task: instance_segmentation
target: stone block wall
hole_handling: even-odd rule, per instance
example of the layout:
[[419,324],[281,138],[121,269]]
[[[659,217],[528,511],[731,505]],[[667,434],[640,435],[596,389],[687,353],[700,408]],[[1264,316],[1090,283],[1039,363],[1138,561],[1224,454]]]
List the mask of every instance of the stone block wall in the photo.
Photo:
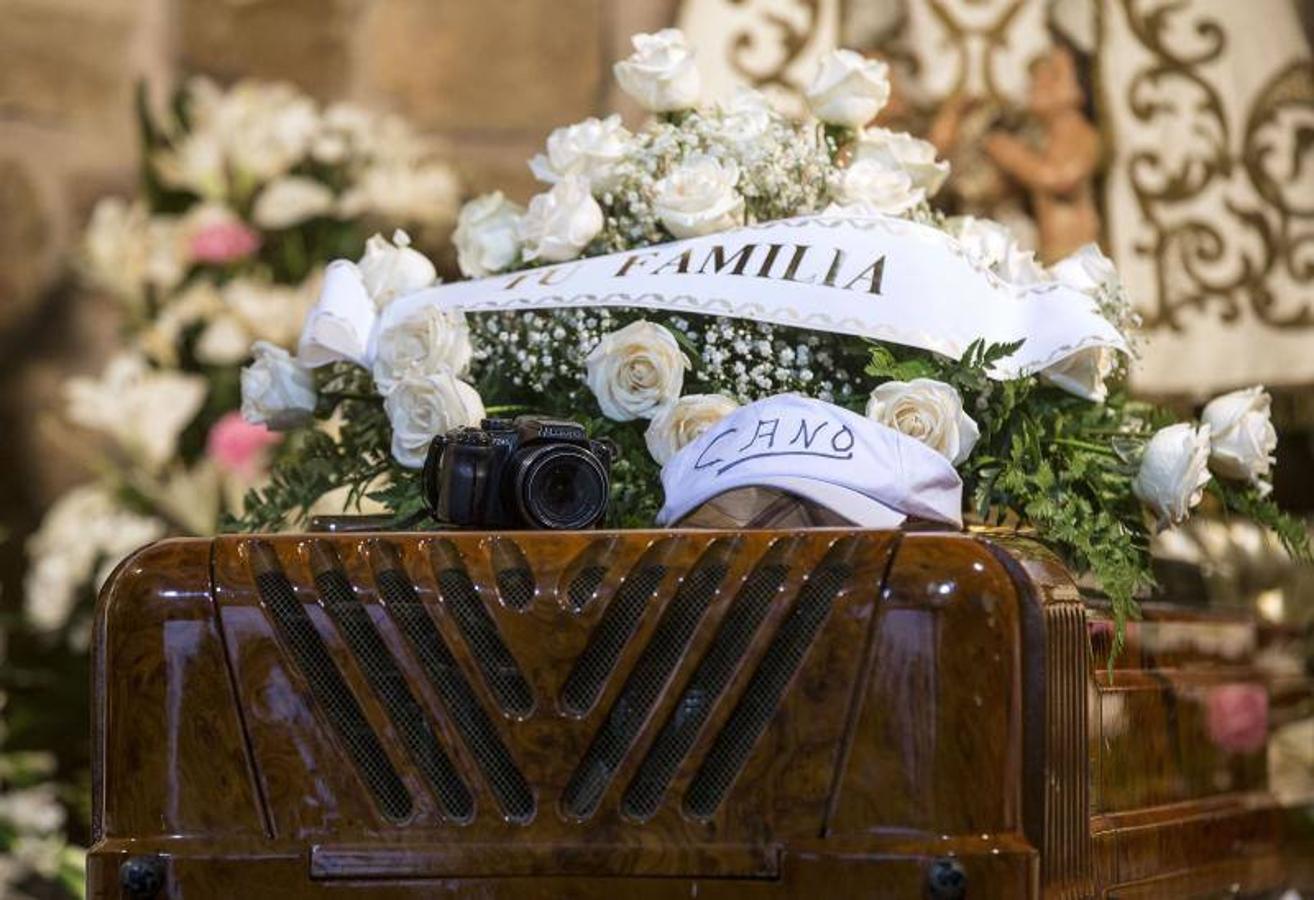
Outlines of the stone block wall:
[[73,442],[54,426],[61,382],[71,372],[97,372],[118,341],[115,315],[103,301],[72,288],[71,251],[96,199],[108,193],[131,193],[138,164],[133,108],[136,85],[144,81],[158,102],[178,79],[200,72],[227,82],[246,76],[290,81],[323,100],[348,99],[400,113],[444,140],[473,192],[499,186],[523,201],[535,190],[525,162],[555,125],[623,108],[610,79],[610,63],[628,53],[628,35],[672,24],[678,0],[0,0],[0,224],[0,435],[0,578],[3,608],[17,603],[22,541],[52,497],[82,477]]

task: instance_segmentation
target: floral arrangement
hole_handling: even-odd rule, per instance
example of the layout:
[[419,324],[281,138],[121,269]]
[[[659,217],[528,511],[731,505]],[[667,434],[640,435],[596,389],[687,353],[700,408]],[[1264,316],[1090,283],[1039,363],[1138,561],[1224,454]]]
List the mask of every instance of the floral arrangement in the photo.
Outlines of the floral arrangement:
[[98,434],[106,450],[86,460],[98,478],[56,501],[28,546],[32,562],[26,591],[28,622],[43,633],[86,624],[74,615],[117,562],[136,547],[167,534],[212,534],[224,515],[239,510],[243,493],[261,482],[272,456],[281,451],[282,435],[241,419],[237,376],[254,340],[272,347],[293,347],[319,288],[323,263],[342,254],[377,254],[383,239],[365,240],[382,223],[403,225],[436,245],[449,231],[460,201],[460,186],[451,169],[404,121],[348,105],[323,107],[288,85],[245,81],[227,89],[197,78],[178,91],[166,117],[152,116],[141,104],[143,150],[141,195],[130,201],[107,197],[94,208],[82,247],[81,270],[88,286],[113,298],[125,312],[128,346],[97,377],[76,377],[67,384],[65,417],[72,425]]
[[[422,507],[417,469],[433,436],[493,413],[541,412],[585,419],[593,433],[615,440],[613,525],[650,526],[661,499],[660,466],[711,424],[744,402],[794,391],[852,408],[929,445],[956,465],[976,521],[1032,527],[1077,569],[1096,575],[1121,622],[1135,611],[1135,595],[1152,584],[1149,545],[1154,530],[1182,523],[1204,497],[1275,529],[1293,553],[1308,555],[1305,532],[1267,497],[1276,438],[1263,389],[1240,390],[1209,403],[1200,422],[1173,423],[1165,412],[1129,399],[1123,388],[1128,360],[1108,348],[1087,348],[1038,373],[1001,381],[991,369],[1020,346],[975,344],[957,359],[898,345],[744,319],[607,308],[568,308],[464,315],[426,307],[394,321],[371,342],[369,322],[322,303],[305,323],[297,356],[263,344],[243,376],[243,409],[249,421],[279,428],[332,418],[338,429],[316,432],[276,465],[269,485],[249,495],[242,523],[253,530],[297,522],[325,492],[349,485],[353,499],[371,498],[407,521]],[[903,217],[946,231],[968,257],[1015,286],[1058,280],[1089,295],[1105,318],[1131,341],[1137,321],[1111,262],[1093,245],[1047,269],[995,222],[944,218],[930,203],[948,173],[929,143],[870,126],[891,92],[885,65],[842,49],[826,56],[806,96],[813,118],[787,119],[751,90],[719,103],[701,103],[699,71],[681,33],[668,30],[634,37],[634,54],[614,67],[620,86],[654,116],[635,133],[614,116],[557,129],[529,166],[546,187],[523,208],[495,192],[463,207],[453,237],[462,274],[473,279],[812,213]],[[432,281],[420,255],[401,240],[379,258],[334,263],[327,274],[380,310]]]

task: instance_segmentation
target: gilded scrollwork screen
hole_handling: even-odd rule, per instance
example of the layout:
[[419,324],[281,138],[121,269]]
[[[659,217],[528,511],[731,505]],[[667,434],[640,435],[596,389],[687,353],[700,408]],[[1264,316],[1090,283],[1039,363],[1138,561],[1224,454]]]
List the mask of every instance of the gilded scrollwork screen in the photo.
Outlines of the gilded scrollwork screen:
[[748,85],[767,92],[782,108],[802,110],[801,93],[822,55],[838,44],[840,0],[683,0],[676,21],[698,50],[700,67],[710,96],[727,98],[738,85]]
[[1314,382],[1314,67],[1293,2],[1284,0],[1119,0],[1103,4],[1100,62],[1102,116],[1112,150],[1106,181],[1107,232],[1123,276],[1141,308],[1149,338],[1137,386],[1154,393],[1200,394],[1255,381],[1287,386]]

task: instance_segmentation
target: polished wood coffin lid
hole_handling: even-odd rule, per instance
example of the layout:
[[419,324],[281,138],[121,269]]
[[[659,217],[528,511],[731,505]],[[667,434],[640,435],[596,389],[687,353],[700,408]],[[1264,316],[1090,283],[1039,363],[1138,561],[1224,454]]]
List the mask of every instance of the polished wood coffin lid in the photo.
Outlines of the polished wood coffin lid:
[[[1219,629],[1254,630],[1252,621],[1153,611],[1112,673],[1105,667],[1107,624],[1048,553],[1028,541],[968,535],[812,529],[796,532],[676,532],[321,534],[168,541],[146,549],[122,566],[101,597],[94,644],[96,785],[92,896],[117,897],[118,867],[128,857],[159,854],[172,896],[235,896],[236,884],[296,895],[427,896],[436,884],[480,886],[484,896],[533,896],[542,875],[577,896],[592,896],[622,875],[648,896],[796,896],[828,884],[842,896],[919,896],[940,876],[965,876],[975,897],[1090,896],[1111,885],[1150,884],[1185,867],[1206,884],[1226,878],[1266,890],[1289,882],[1280,807],[1266,791],[1262,747],[1211,743],[1207,713],[1211,685],[1264,685],[1245,651],[1218,664],[1199,651]],[[1178,629],[1173,656],[1149,651],[1156,621]],[[1158,866],[1171,845],[1175,869]]]

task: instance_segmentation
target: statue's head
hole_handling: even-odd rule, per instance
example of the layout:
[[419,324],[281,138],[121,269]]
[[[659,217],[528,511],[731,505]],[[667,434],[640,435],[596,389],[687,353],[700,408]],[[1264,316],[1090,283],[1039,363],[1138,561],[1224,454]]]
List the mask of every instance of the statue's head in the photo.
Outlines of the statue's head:
[[1028,100],[1028,106],[1033,113],[1040,116],[1052,115],[1056,112],[1082,106],[1085,99],[1079,79],[1075,60],[1070,50],[1061,45],[1055,45],[1031,63],[1030,70],[1031,77]]

